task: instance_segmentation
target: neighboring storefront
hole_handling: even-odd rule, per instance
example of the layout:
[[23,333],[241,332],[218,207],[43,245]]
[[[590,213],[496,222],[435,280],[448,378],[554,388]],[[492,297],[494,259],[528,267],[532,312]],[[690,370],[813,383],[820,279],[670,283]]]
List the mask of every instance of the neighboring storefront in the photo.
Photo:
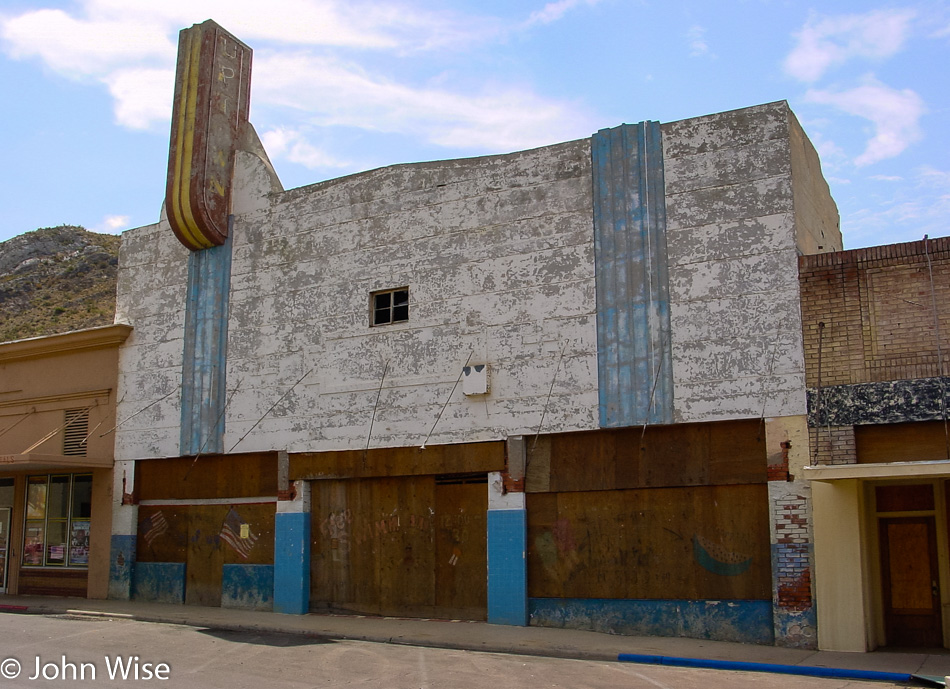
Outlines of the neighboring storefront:
[[107,592],[115,410],[115,391],[117,379],[117,348],[132,332],[129,326],[115,325],[0,344],[0,552],[0,593],[75,596],[104,598]]

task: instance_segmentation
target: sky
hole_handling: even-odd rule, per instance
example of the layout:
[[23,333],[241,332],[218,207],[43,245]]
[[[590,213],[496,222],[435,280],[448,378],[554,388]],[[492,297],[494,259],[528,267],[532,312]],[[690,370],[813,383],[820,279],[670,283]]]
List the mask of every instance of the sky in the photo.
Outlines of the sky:
[[361,0],[0,0],[0,151],[0,240],[42,227],[71,224],[110,234],[157,222],[164,194],[178,30],[211,18],[254,49],[250,117],[286,189],[392,164],[504,153],[587,137],[602,128],[648,120],[666,122],[786,99],[820,154],[824,174],[839,208],[845,249],[950,235],[950,0],[909,2],[826,0]]

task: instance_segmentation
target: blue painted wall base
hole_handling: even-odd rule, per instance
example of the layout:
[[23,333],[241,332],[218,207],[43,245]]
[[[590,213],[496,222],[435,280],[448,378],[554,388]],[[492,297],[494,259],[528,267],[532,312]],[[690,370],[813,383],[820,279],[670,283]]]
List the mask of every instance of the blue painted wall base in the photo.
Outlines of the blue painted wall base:
[[275,517],[275,552],[273,580],[274,591],[273,598],[273,611],[286,614],[307,614],[309,610],[310,570],[310,513],[284,513],[278,512]]
[[118,600],[129,600],[132,595],[132,574],[135,567],[136,545],[136,535],[112,535],[111,540],[108,598]]
[[773,632],[772,602],[755,600],[662,600],[530,598],[530,620],[532,625],[586,630],[624,635],[681,637],[771,645],[774,639]]
[[526,559],[526,510],[520,509],[488,510],[487,517],[488,592],[488,623],[525,626],[528,622]]
[[274,565],[258,565],[224,564],[223,568],[221,608],[236,608],[265,611],[273,610],[274,576]]
[[132,595],[134,599],[142,601],[177,604],[183,604],[185,593],[185,563],[138,562],[135,567],[133,576]]

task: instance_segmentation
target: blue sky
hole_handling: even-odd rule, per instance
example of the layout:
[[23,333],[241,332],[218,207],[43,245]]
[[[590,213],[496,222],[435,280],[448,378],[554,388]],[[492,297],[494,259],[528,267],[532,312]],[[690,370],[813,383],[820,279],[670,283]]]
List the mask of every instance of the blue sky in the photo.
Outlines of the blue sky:
[[950,234],[950,2],[751,0],[553,0],[394,0],[270,0],[77,0],[58,2],[3,0],[0,6],[0,83],[4,92],[0,138],[5,163],[0,174],[0,240],[40,227],[76,223],[97,231],[116,232],[157,221],[163,196],[178,29],[212,18],[254,48],[251,116],[286,189],[390,164],[501,153],[590,136],[597,129],[649,119],[665,122],[784,99],[788,100],[817,149],[840,211],[846,249]]

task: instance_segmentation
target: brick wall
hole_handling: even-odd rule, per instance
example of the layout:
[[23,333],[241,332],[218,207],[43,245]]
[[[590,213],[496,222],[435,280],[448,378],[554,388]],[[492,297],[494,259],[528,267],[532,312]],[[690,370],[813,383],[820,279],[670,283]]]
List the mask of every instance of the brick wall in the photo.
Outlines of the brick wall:
[[[799,257],[807,387],[814,388],[819,384],[819,357],[821,386],[840,385],[923,378],[950,374],[950,237],[891,245]],[[933,308],[934,295],[937,305],[944,371],[939,370]],[[931,289],[928,252],[933,274],[933,295]]]
[[810,560],[811,543],[807,496],[790,492],[774,499],[772,503],[775,552],[776,606],[781,609],[800,611],[812,607],[811,565]]
[[809,429],[811,454],[811,464],[818,465],[851,464],[857,462],[854,426],[823,426]]

